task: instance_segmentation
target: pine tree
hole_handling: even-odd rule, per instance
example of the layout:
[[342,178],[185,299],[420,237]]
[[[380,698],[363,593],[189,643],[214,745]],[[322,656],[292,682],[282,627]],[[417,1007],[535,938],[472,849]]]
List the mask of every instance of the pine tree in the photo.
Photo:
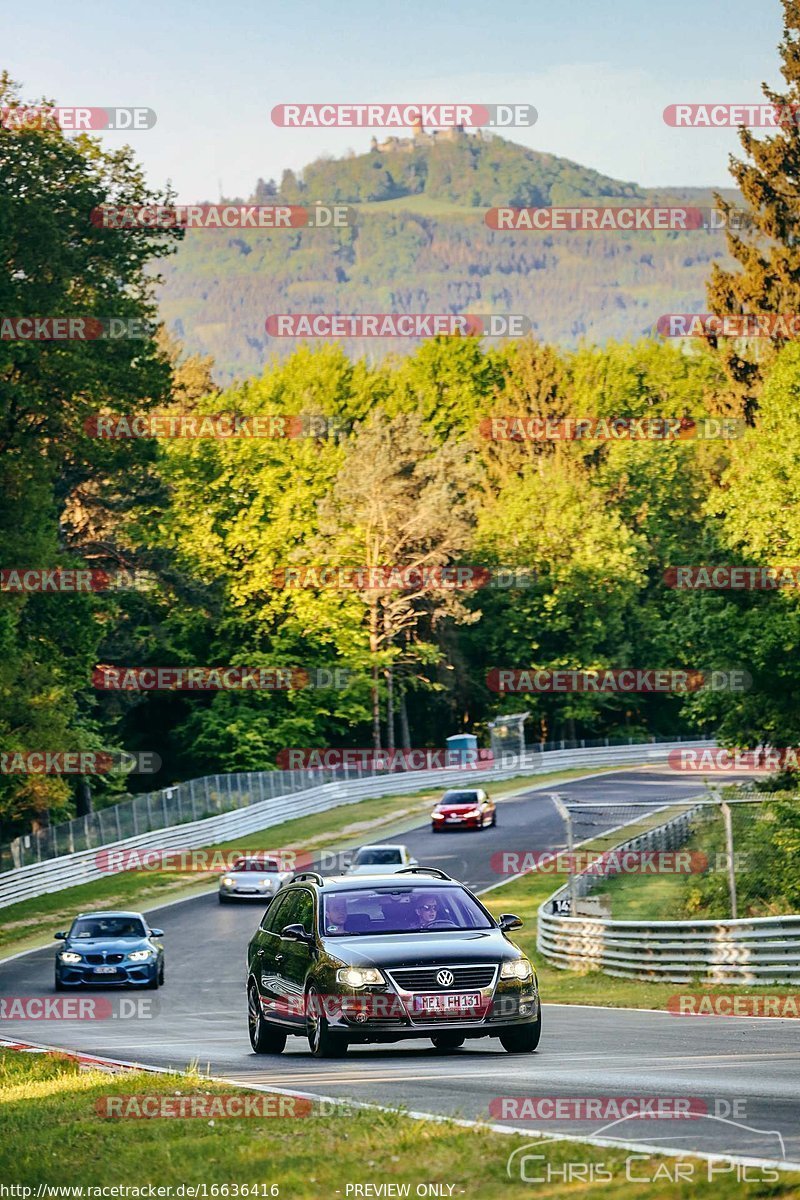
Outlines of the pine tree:
[[[800,312],[800,151],[800,0],[783,0],[784,28],[780,49],[785,89],[779,93],[762,83],[765,99],[782,109],[779,126],[766,137],[756,137],[750,128],[743,127],[738,132],[745,158],[730,157],[730,169],[747,207],[739,206],[716,195],[717,210],[725,216],[728,250],[742,269],[729,271],[714,263],[707,291],[711,311],[718,314]],[[709,339],[711,345],[719,354],[745,416],[751,419],[757,405],[756,396],[762,375],[777,349],[775,343],[761,337],[743,348],[742,341]]]

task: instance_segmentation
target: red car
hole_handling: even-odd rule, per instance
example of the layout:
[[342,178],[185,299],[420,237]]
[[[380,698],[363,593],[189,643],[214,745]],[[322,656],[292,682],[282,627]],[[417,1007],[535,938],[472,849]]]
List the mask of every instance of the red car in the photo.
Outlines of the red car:
[[495,802],[481,789],[447,791],[431,813],[432,832],[438,832],[449,829],[481,829],[497,825]]

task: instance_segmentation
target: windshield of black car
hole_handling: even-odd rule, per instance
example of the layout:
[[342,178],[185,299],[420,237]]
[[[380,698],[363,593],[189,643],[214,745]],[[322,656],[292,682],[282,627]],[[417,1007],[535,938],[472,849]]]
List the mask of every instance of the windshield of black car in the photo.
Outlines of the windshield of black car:
[[247,872],[247,871],[264,873],[275,872],[279,871],[279,864],[273,860],[242,859],[234,862],[232,869],[235,872]]
[[491,929],[493,924],[474,899],[460,888],[437,888],[433,886],[407,885],[332,892],[323,896],[323,932],[325,936],[346,936],[479,930]]
[[355,860],[355,865],[375,865],[398,864],[402,862],[402,854],[400,850],[396,848],[373,848],[358,851]]
[[104,917],[102,918],[80,918],[75,921],[70,932],[70,938],[124,938],[129,937],[142,938],[146,936],[146,930],[142,921],[136,918],[118,917]]
[[440,803],[443,805],[474,805],[479,803],[479,798],[476,792],[472,791],[467,791],[463,792],[450,792],[445,794]]

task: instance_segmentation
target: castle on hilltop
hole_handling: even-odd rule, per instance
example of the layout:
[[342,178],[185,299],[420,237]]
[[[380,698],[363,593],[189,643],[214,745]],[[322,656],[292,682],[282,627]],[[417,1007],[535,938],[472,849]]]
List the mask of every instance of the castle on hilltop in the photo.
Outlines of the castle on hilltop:
[[373,135],[370,148],[372,152],[402,152],[409,153],[421,146],[431,146],[441,142],[454,142],[463,140],[470,136],[482,139],[482,131],[478,128],[474,134],[468,135],[463,124],[438,130],[433,130],[429,133],[425,132],[421,119],[418,119],[411,124],[412,136],[403,138],[392,135],[380,143]]

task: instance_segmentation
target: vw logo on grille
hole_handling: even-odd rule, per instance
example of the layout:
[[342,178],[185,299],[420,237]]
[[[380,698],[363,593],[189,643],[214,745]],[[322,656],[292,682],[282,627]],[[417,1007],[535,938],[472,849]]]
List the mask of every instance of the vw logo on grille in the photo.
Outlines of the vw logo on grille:
[[454,976],[451,971],[442,969],[436,974],[436,979],[440,986],[445,987],[450,987],[454,982]]

